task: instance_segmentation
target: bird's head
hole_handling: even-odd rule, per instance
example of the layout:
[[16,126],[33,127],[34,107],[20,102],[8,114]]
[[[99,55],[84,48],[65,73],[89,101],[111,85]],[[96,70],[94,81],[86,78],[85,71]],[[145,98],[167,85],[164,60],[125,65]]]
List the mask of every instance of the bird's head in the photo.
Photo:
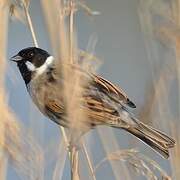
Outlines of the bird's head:
[[30,47],[22,50],[17,54],[10,59],[15,62],[16,62],[19,69],[24,80],[27,85],[31,80],[33,76],[37,76],[44,73],[52,64],[54,60],[54,59],[49,53],[42,49],[34,47]]

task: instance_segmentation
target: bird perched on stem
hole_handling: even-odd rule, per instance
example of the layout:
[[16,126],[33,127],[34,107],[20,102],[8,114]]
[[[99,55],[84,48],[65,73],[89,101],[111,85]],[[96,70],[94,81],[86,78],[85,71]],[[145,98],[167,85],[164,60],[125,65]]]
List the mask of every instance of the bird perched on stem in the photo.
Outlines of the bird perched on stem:
[[[82,85],[82,95],[80,100],[81,104],[80,109],[81,107],[89,120],[83,122],[91,129],[98,125],[107,125],[116,128],[123,129],[132,134],[141,140],[163,156],[165,158],[169,158],[169,153],[168,149],[174,147],[175,141],[163,133],[143,123],[135,118],[133,114],[129,112],[128,107],[135,108],[135,105],[122,90],[105,79],[92,73],[87,72],[80,67],[68,64],[69,68],[74,72],[79,72],[81,78],[88,81]],[[57,124],[66,127],[70,127],[70,122],[67,117],[67,109],[63,92],[62,90],[65,82],[63,74],[57,70],[56,61],[47,51],[34,47],[30,47],[20,51],[17,55],[13,56],[11,60],[16,62],[22,76],[25,82],[28,91],[34,102],[42,113]]]

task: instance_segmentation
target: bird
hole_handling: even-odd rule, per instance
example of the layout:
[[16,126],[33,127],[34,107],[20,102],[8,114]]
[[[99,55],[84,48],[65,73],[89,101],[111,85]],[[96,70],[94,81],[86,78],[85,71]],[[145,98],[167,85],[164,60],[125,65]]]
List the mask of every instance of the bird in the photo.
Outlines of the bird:
[[[175,145],[175,140],[164,133],[142,122],[135,117],[133,113],[130,112],[129,108],[136,108],[136,105],[128,97],[122,89],[104,78],[92,72],[88,72],[80,66],[69,64],[66,65],[76,71],[81,72],[81,76],[89,81],[82,86],[82,96],[80,100],[82,103],[82,108],[88,118],[87,122],[89,129],[92,129],[99,125],[104,125],[124,130],[133,135],[146,144],[164,158],[169,158],[169,148],[173,148]],[[19,51],[16,55],[11,58],[12,61],[16,62],[17,66],[24,81],[28,92],[34,103],[44,115],[57,124],[66,128],[71,127],[67,117],[67,109],[63,92],[63,84],[65,80],[62,74],[57,68],[57,60],[45,50],[35,47],[29,47]],[[63,61],[60,62],[63,68]]]

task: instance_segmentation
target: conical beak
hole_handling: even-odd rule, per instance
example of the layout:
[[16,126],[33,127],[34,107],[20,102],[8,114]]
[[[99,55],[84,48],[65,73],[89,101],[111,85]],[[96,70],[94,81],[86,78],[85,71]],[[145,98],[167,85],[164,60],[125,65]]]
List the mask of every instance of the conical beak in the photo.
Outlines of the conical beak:
[[22,60],[22,57],[18,55],[16,55],[12,57],[11,56],[10,60],[16,62],[17,62]]

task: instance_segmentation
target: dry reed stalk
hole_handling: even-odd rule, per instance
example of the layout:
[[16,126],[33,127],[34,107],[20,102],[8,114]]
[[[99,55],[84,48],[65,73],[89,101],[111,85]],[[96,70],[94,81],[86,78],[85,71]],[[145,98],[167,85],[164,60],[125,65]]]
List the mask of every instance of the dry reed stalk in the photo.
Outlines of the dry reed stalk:
[[74,180],[80,180],[79,171],[79,152],[80,151],[76,150],[76,146],[71,146],[69,151],[70,151],[71,170],[71,179]]
[[[169,67],[166,66],[160,73],[158,80],[154,84],[155,93],[155,97],[150,97],[151,101],[150,103],[151,107],[156,103],[155,99],[160,99],[157,100],[158,104],[159,112],[161,118],[166,120],[171,119],[171,113],[168,106],[168,98],[167,94],[169,93],[170,84],[175,77],[177,72],[178,75],[179,73],[179,34],[179,14],[178,16],[179,10],[179,1],[178,0],[170,2],[157,1],[159,2],[153,1],[150,4],[142,2],[142,11],[140,15],[143,32],[148,36],[147,40],[146,38],[147,50],[150,55],[151,59],[158,59],[157,57],[159,52],[157,50],[157,44],[153,38],[160,40],[167,48],[172,49],[172,47],[175,47],[176,58],[171,59],[169,62]],[[159,21],[159,26],[153,24],[153,16],[158,15],[166,21],[164,24]],[[167,122],[160,124],[163,126],[168,126]],[[153,13],[152,12],[153,7],[155,9]],[[148,111],[151,112],[148,105]]]
[[100,12],[99,11],[95,11],[88,7],[85,3],[85,1],[79,1],[77,2],[78,4],[84,11],[88,16],[100,15]]
[[[15,167],[20,176],[25,177],[29,179],[43,179],[42,174],[41,168],[40,164],[42,163],[43,159],[40,154],[41,154],[42,150],[40,148],[32,138],[30,134],[28,134],[24,127],[22,127],[20,123],[19,123],[14,115],[11,111],[7,104],[6,96],[7,96],[4,92],[4,78],[3,78],[5,70],[5,63],[4,59],[6,58],[1,58],[1,68],[2,68],[0,72],[2,73],[0,76],[1,79],[0,84],[1,82],[0,91],[0,96],[1,118],[0,129],[1,134],[0,143],[1,153],[4,152],[6,153],[0,155],[3,155],[3,159],[1,160],[1,169],[0,174],[1,179],[5,178],[6,165],[2,165],[4,159],[5,164],[6,162],[6,158],[8,157],[10,161]],[[3,45],[5,49],[5,42],[4,45],[0,44],[1,50],[0,52],[2,56],[3,54]],[[2,43],[6,36],[2,33],[0,33],[0,35],[4,35],[1,39],[1,43]],[[2,26],[5,27],[7,26]],[[5,57],[5,53],[4,56]]]
[[[88,152],[85,144],[83,138],[80,143],[81,145],[81,147],[87,161],[90,172],[92,176],[92,179],[95,180],[96,180],[96,176],[95,175],[93,166]],[[60,127],[61,129],[62,134],[66,147],[69,147],[69,144],[67,136],[64,128]],[[69,158],[71,156],[70,152],[69,154]],[[75,165],[76,167],[78,166],[76,165]]]
[[[20,8],[18,10],[17,6],[14,6],[15,9],[17,9],[17,11],[16,14],[15,14],[12,13],[13,16],[15,16],[18,20],[22,21],[28,28],[32,37],[32,40],[35,47],[38,47],[38,43],[36,35],[33,24],[30,13],[29,12],[30,2],[32,1],[28,0],[19,0],[20,5],[19,3]],[[29,116],[30,122],[28,126],[29,126],[29,130],[36,136],[37,135],[39,135],[42,140],[42,134],[44,127],[44,121],[39,121],[35,123],[35,121],[34,120],[39,118],[40,117],[33,109],[31,101],[29,101],[30,105],[29,112]],[[20,20],[19,16],[18,14],[22,14],[21,18]],[[39,125],[40,129],[37,130],[37,126]],[[42,167],[44,166],[42,163]],[[18,16],[16,17],[16,15],[17,14]]]
[[[78,172],[78,152],[76,152],[76,148],[72,148],[72,153],[70,149],[70,153],[71,161],[72,168],[71,173],[72,171],[72,179],[76,178],[76,180],[78,179],[77,170]],[[38,47],[38,44],[36,36],[34,31],[34,27],[33,27],[31,18],[28,10],[29,4],[27,3],[23,3],[23,6],[27,20],[28,24],[32,37],[35,47]],[[70,14],[70,39],[71,43],[70,48],[70,61],[72,64],[73,60],[73,42],[72,38],[74,37],[73,32],[73,19],[74,15],[73,14],[73,9],[72,12]],[[59,163],[57,163],[55,171],[53,177],[53,179],[56,179],[58,174]],[[61,127],[62,132],[66,143],[67,145],[67,137],[65,133],[64,128]],[[73,4],[75,3],[71,2],[71,6],[75,6]],[[58,161],[61,162],[62,164],[62,161]],[[73,8],[75,7],[70,7]],[[62,169],[61,167],[60,169]]]
[[[152,18],[152,14],[151,9],[153,1],[146,1],[140,0],[139,3],[139,8],[138,10],[140,22],[141,28],[142,33],[143,31],[144,37],[144,41],[148,59],[152,72],[151,76],[152,76],[153,81],[152,83],[153,85],[152,90],[153,88],[153,93],[150,95],[148,95],[150,100],[151,101],[147,102],[144,103],[149,105],[145,106],[147,109],[143,108],[141,113],[140,111],[140,114],[143,122],[146,117],[150,116],[151,112],[149,109],[153,107],[152,102],[153,104],[152,100],[153,98],[150,96],[154,96],[155,89],[156,85],[155,79],[155,70],[154,68],[156,65],[152,60],[158,61],[158,57],[156,49],[156,45],[153,39],[154,27],[153,28]],[[152,123],[152,117],[149,118],[150,123]],[[144,113],[142,112],[148,112],[148,114]]]
[[[168,66],[163,69],[162,69],[159,75],[159,77],[156,81],[156,85],[149,95],[149,101],[146,101],[147,107],[143,108],[144,112],[141,113],[141,119],[143,120],[147,120],[154,123],[158,128],[162,128],[166,130],[168,130],[168,124],[166,123],[172,119],[170,109],[169,111],[168,102],[168,97],[167,95],[170,91],[170,86],[174,76],[173,77],[175,67],[172,67]],[[156,106],[160,106],[159,109],[159,120],[158,118],[154,116],[154,110],[158,107]],[[158,122],[156,122],[152,119],[158,119]]]
[[[106,154],[105,156],[107,156],[118,149],[120,149],[114,133],[112,129],[106,129],[106,133],[104,133],[103,129],[99,128],[97,128],[99,136],[100,137],[103,148]],[[125,179],[130,180],[131,178],[129,172],[129,171],[126,166],[123,165],[125,164],[121,164],[121,168],[115,164],[111,161],[108,161],[112,169],[112,174],[113,172],[114,179],[123,179],[121,180]],[[125,176],[123,177],[122,178],[122,173]]]
[[[76,55],[75,56],[75,52],[74,35],[75,37],[74,30],[74,16],[75,6],[75,2],[74,0],[70,0],[69,2],[70,6],[69,24],[69,58],[69,62],[73,64],[75,63],[75,59],[74,59]],[[72,142],[72,147],[70,143],[70,153],[71,171],[71,179],[74,180],[80,180],[79,171],[79,153],[77,148],[76,147],[78,144],[78,142]],[[80,101],[79,103],[74,97],[72,98],[75,102],[71,107],[68,105],[70,112],[69,111],[70,115],[72,112],[71,112],[74,105],[76,106],[76,103],[78,103],[80,105]],[[69,120],[73,122],[76,117],[78,117],[76,113],[74,113],[68,117],[71,119]],[[67,95],[66,94],[67,98],[66,100],[69,102],[70,98],[69,100],[68,98],[70,91],[69,91]],[[77,118],[75,123],[77,123],[78,119]],[[70,81],[71,84],[74,81]],[[78,91],[76,87],[75,89],[77,91]],[[65,91],[67,90],[65,87]],[[68,77],[67,81],[69,78],[68,76],[67,79]],[[66,88],[70,89],[69,87]],[[75,95],[73,96],[76,96],[76,92]],[[79,111],[80,109],[80,107],[79,106]],[[74,128],[73,125],[72,128]],[[72,141],[71,138],[70,141]],[[79,84],[78,82],[78,84],[77,87]],[[78,114],[81,115],[83,114]],[[64,76],[66,77],[66,75]],[[85,117],[84,115],[83,117]]]
[[[2,27],[0,30],[0,49],[1,47],[0,55],[1,59],[0,57],[1,64],[0,69],[0,87],[1,93],[3,93],[4,96],[5,91],[4,88],[5,75],[6,63],[5,58],[6,60],[6,49],[7,43],[6,45],[7,38],[7,34],[8,18],[8,9],[5,7],[3,7],[4,1],[2,0],[0,2],[0,14],[2,18],[0,22],[0,26]],[[3,95],[1,98],[3,98],[4,101]]]
[[23,6],[27,21],[28,25],[29,28],[31,33],[35,48],[36,47],[38,47],[38,44],[34,29],[31,18],[29,12],[29,3],[31,2],[27,1],[26,3],[23,3]]
[[[61,47],[61,52],[60,56],[63,63],[74,63],[75,55],[74,48],[74,2],[70,1],[69,0],[70,8],[70,16],[69,14],[70,22],[69,28],[70,30],[68,35],[65,29],[65,18],[66,17],[62,16],[63,12],[63,8],[61,5],[60,10],[60,39],[61,43],[59,44],[63,44]],[[75,105],[79,104],[76,99],[76,93],[77,89],[75,84],[75,86],[74,90],[68,85],[73,83],[74,81],[76,83],[76,79],[75,81],[71,79],[70,74],[68,67],[67,68],[62,68],[62,66],[59,62],[59,65],[57,65],[58,69],[63,72],[63,75],[65,80],[64,87],[63,91],[64,91],[65,102],[67,105],[67,114],[68,118],[67,118],[72,126],[75,117],[79,117],[74,110]],[[78,143],[79,142],[73,142],[75,141],[71,138],[77,135],[73,133],[72,131],[73,135],[72,133],[68,138],[69,144],[69,153],[71,168],[71,179],[74,180],[78,180],[80,179],[79,174],[79,164],[78,151],[76,147]],[[69,43],[66,42],[68,36],[69,38]],[[69,97],[72,92],[74,96]],[[71,127],[70,128],[70,132],[68,133],[71,133]],[[76,78],[76,74],[73,73]],[[66,37],[65,40],[64,39],[63,41],[64,37]],[[65,47],[69,47],[68,49]]]
[[[172,27],[170,26],[165,25],[157,29],[154,32],[153,36],[159,40],[165,47],[173,50],[174,45],[175,43],[175,51],[176,57],[174,62],[174,58],[173,56],[168,66],[163,66],[162,70],[159,70],[159,74],[157,80],[156,78],[155,87],[152,87],[150,91],[147,94],[147,98],[145,101],[146,106],[143,108],[140,114],[141,119],[146,120],[148,120],[148,122],[151,122],[153,118],[152,116],[153,114],[153,107],[155,107],[157,103],[161,106],[161,110],[163,106],[165,110],[162,112],[166,112],[165,119],[168,120],[168,118],[171,113],[169,110],[168,103],[168,98],[167,94],[169,93],[170,86],[172,81],[175,77],[176,75],[176,71],[178,71],[179,65],[177,65],[179,62],[179,50],[178,52],[179,46],[179,37],[180,35],[177,29],[174,25]],[[172,21],[172,17],[168,18]],[[163,125],[163,123],[160,124]]]
[[9,158],[11,163],[15,168],[19,175],[23,177],[23,179],[40,179],[40,180],[44,179],[43,174],[42,164],[44,164],[43,155],[42,150],[36,142],[32,137],[30,133],[27,133],[27,128],[23,127],[13,118],[13,113],[9,112],[10,117],[6,117],[7,122],[6,127],[6,143],[4,144],[4,148]]
[[75,2],[74,0],[70,0],[69,3],[70,8],[69,23],[69,35],[70,43],[69,41],[70,46],[69,49],[70,63],[72,63],[73,65],[74,61],[74,16],[75,6]]
[[63,173],[64,168],[67,154],[66,148],[66,144],[64,140],[65,139],[63,139],[60,144],[58,150],[58,154],[57,152],[58,157],[55,168],[54,170],[52,179],[55,180],[57,180],[62,179]]
[[158,178],[156,174],[155,175],[155,170],[157,170],[160,174],[162,179],[166,179],[171,180],[171,178],[167,175],[165,171],[161,169],[161,167],[154,161],[144,156],[134,149],[129,149],[127,150],[122,150],[114,152],[111,153],[107,155],[107,157],[102,160],[96,167],[95,170],[97,171],[100,167],[101,165],[107,161],[122,161],[127,163],[127,165],[130,165],[135,172],[141,175],[146,177],[148,179],[157,180]]
[[[170,59],[171,66],[170,64],[169,70],[161,73],[158,81],[155,87],[156,91],[160,93],[153,97],[155,103],[156,98],[160,99],[159,106],[165,107],[165,111],[160,112],[160,117],[164,121],[160,121],[160,125],[166,127],[166,129],[170,130],[170,123],[172,124],[171,131],[172,137],[175,137],[176,145],[174,149],[172,149],[171,158],[171,168],[173,176],[173,179],[180,179],[179,174],[180,176],[179,169],[180,162],[179,158],[179,139],[178,135],[179,125],[178,120],[173,119],[172,113],[169,109],[169,99],[168,95],[172,80],[177,78],[178,84],[178,92],[180,89],[180,69],[179,71],[180,63],[180,50],[179,52],[180,46],[180,30],[179,32],[180,26],[180,0],[175,0],[173,1],[159,1],[159,6],[155,14],[156,14],[158,10],[158,13],[162,19],[163,18],[166,23],[165,24],[160,24],[160,27],[155,27],[152,20],[152,14],[148,13],[152,9],[147,7],[146,21],[149,20],[149,24],[142,28],[147,34],[147,27],[150,27],[151,31],[151,35],[161,40],[161,42],[176,55]],[[177,106],[179,107],[180,103],[180,93],[178,93],[178,97],[179,101]],[[147,50],[151,51],[153,47],[148,46]],[[167,8],[165,9],[161,8],[166,4]],[[154,1],[154,6],[156,6],[156,1]],[[167,99],[164,102],[164,96]],[[153,31],[155,28],[155,34]],[[172,120],[174,122],[168,122]]]
[[90,172],[92,176],[92,179],[95,180],[96,180],[96,175],[95,177],[94,169],[92,164],[91,159],[88,152],[85,144],[83,140],[81,143],[82,145],[82,149],[85,155],[85,157],[87,161]]
[[179,153],[180,155],[180,136],[179,129],[180,127],[175,124],[171,123],[170,125],[171,129],[171,133],[176,140],[176,144],[175,148],[172,149],[171,158],[171,163],[172,175],[173,179],[177,179],[176,180],[180,179],[180,158]]
[[[167,47],[170,47],[170,45],[174,47],[175,55],[175,64],[178,80],[178,87],[180,91],[180,88],[180,54],[180,50],[179,52],[180,44],[180,30],[179,32],[180,26],[180,2],[179,0],[175,0],[175,1],[170,2],[171,12],[171,16],[167,19],[171,19],[171,23],[172,27],[168,27],[166,26],[161,29],[160,28],[160,33],[164,34],[163,35],[163,38],[161,38],[162,41],[169,42],[168,44],[171,44]],[[178,98],[179,100],[179,108],[180,106],[180,93]]]
[[[33,43],[35,47],[38,47],[38,43],[36,35],[33,24],[31,17],[29,12],[30,0],[20,0],[22,1],[21,5],[22,3],[22,8],[24,12],[26,21],[28,23],[26,23],[30,31],[30,33],[32,37]],[[34,121],[35,117],[37,120],[37,114],[36,116],[32,109],[30,106],[30,123],[29,128],[31,132],[31,128],[33,132],[31,133],[35,134],[35,130],[34,132],[35,126]],[[44,165],[45,167],[44,161],[41,165],[42,177],[44,173]],[[43,123],[44,125],[43,121],[41,125],[40,123],[41,127],[41,131],[43,128]],[[38,132],[39,134],[39,131]]]
[[[1,29],[0,30],[0,65],[1,63],[0,70],[0,99],[1,115],[1,119],[3,118],[3,119],[6,117],[4,117],[7,112],[6,113],[4,104],[5,100],[5,96],[4,83],[6,63],[5,64],[6,48],[7,29],[8,21],[8,9],[6,8],[2,8],[4,3],[5,2],[1,0],[0,3],[0,15],[1,19],[0,24]],[[7,158],[3,149],[3,148],[5,141],[5,125],[1,120],[1,124],[0,129],[1,135],[0,144],[1,142],[0,157],[0,177],[4,180],[6,179],[7,161]]]
[[[61,3],[53,1],[41,0],[41,3],[46,21],[47,27],[49,32],[48,34],[50,37],[51,46],[54,54],[55,58],[59,58],[59,61],[61,61],[60,58],[60,44],[64,46],[62,47],[66,46],[66,41],[64,41],[65,43],[64,45],[60,43],[60,42],[64,40],[63,33],[61,33],[64,27],[65,26],[60,25],[61,19],[62,11],[60,11],[61,9]],[[61,151],[63,150],[59,149],[59,157],[57,160],[56,166],[53,174],[53,178],[54,180],[58,178],[58,177],[62,177],[63,169],[63,168],[65,168],[60,165],[61,161],[60,161],[62,157],[61,156],[65,153],[61,153]],[[66,147],[67,146],[69,145],[68,138],[66,134],[65,129],[62,127],[60,127]],[[60,38],[60,33],[62,37],[62,39],[60,39]],[[61,172],[59,173],[57,175],[57,172]],[[58,30],[61,28],[61,31]],[[60,146],[61,148],[61,145]],[[64,166],[64,163],[63,164]]]
[[[177,26],[179,34],[177,35],[179,36],[175,36],[175,46],[176,62],[176,67],[178,68],[176,68],[178,83],[178,91],[179,89],[178,97],[179,95],[178,100],[178,106],[179,108],[177,109],[180,109],[180,30],[179,32],[180,27],[180,0],[177,0],[173,3],[176,3],[177,7],[176,11],[174,11],[174,14],[176,18],[175,19],[175,23]],[[179,168],[180,162],[180,160],[178,165],[176,162],[176,166],[177,164]],[[177,148],[178,146],[179,148],[179,142],[178,141]],[[177,129],[176,127],[176,130],[180,127],[179,125]],[[177,142],[178,140],[179,141],[179,138],[177,138]],[[175,135],[177,135],[176,133]],[[175,155],[177,155],[176,153]],[[180,116],[179,117],[180,119]],[[177,170],[177,167],[176,168]]]
[[[174,12],[172,13],[169,6],[165,2],[161,1],[155,2],[157,1],[146,2],[141,1],[141,8],[139,13],[140,15],[142,31],[146,36],[145,40],[148,57],[150,63],[152,67],[152,72],[154,72],[152,75],[153,83],[153,89],[149,98],[150,102],[145,102],[146,104],[144,111],[141,115],[144,119],[150,116],[149,120],[152,121],[152,119],[158,119],[156,125],[160,126],[159,125],[159,121],[162,128],[169,130],[168,129],[168,121],[171,120],[172,116],[168,106],[169,106],[169,100],[167,94],[169,94],[169,90],[173,79],[176,75],[176,67],[180,67],[172,60],[168,62],[168,64],[164,65],[162,70],[158,70],[159,72],[157,79],[153,74],[155,74],[156,64],[160,60],[159,58],[160,52],[156,49],[158,49],[157,41],[156,40],[160,38],[164,44],[165,42],[166,47],[171,47],[175,39],[172,34],[178,32],[174,29],[175,25],[171,26],[175,21],[172,15]],[[157,15],[165,19],[167,23],[165,25],[159,21],[159,25],[154,23],[154,17]],[[154,114],[155,106],[158,111],[159,118],[153,116]],[[153,58],[156,62],[152,63]]]
[[[42,157],[38,157],[40,153],[39,147],[37,145],[28,134],[25,136],[24,129],[17,120],[13,113],[11,111],[7,104],[7,97],[4,86],[5,76],[6,63],[5,59],[6,55],[6,40],[7,34],[8,12],[8,6],[2,5],[2,1],[0,1],[0,11],[1,19],[0,23],[1,27],[0,38],[0,59],[1,63],[0,70],[0,95],[1,119],[0,128],[1,136],[0,141],[1,155],[3,155],[3,159],[1,159],[0,164],[1,162],[0,169],[0,175],[1,179],[6,179],[6,158],[8,157],[10,161],[14,164],[17,171],[19,172],[20,176],[30,177],[30,173],[33,179],[37,179],[35,178],[43,179],[39,173],[40,169],[39,163],[42,161]],[[28,152],[27,149],[25,149],[29,146]],[[26,139],[23,139],[24,136]]]
[[[95,180],[96,180],[96,176],[95,175],[93,166],[88,152],[85,144],[83,138],[80,143],[81,145],[81,147],[87,161],[90,172],[92,176],[92,179]],[[61,129],[62,135],[65,142],[66,147],[69,147],[69,144],[67,136],[64,128],[60,127]],[[69,158],[70,156],[72,154],[69,154]]]
[[[62,3],[58,4],[59,3],[53,3],[57,5],[50,4],[48,1],[42,1],[42,5],[44,9],[45,14],[50,34],[51,41],[52,47],[58,48],[54,50],[56,58],[57,56],[60,60],[59,65],[57,64],[59,70],[63,71],[63,74],[65,78],[65,82],[69,82],[65,84],[64,88],[65,102],[66,100],[69,113],[68,111],[68,118],[71,122],[71,124],[77,124],[79,123],[74,123],[71,121],[78,121],[74,118],[77,117],[81,117],[81,120],[84,115],[82,117],[82,112],[78,111],[77,104],[81,104],[77,101],[79,100],[75,97],[79,97],[81,93],[80,94],[78,86],[80,86],[78,81],[79,78],[77,74],[72,72],[68,72],[69,70],[65,68],[66,69],[62,69],[62,65],[61,64],[62,62],[66,64],[73,63],[77,62],[77,58],[76,56],[77,52],[76,48],[74,44],[74,12],[76,11],[75,7],[75,3],[70,1],[66,4],[71,5],[67,7],[64,6],[67,5]],[[72,168],[74,165],[74,168],[75,176],[72,173],[72,177],[78,177],[76,169],[77,169],[78,165],[78,160],[77,156],[78,152],[76,152],[72,154],[76,157],[73,158],[71,152],[69,155],[71,157],[71,162]],[[76,148],[72,146],[71,148],[72,143],[78,143],[72,141],[71,137],[74,137],[74,133],[69,138],[69,132],[67,137],[65,131],[61,126],[61,130],[64,138],[67,145],[69,145],[69,140],[71,141],[70,146],[70,153],[74,148],[76,151]],[[69,33],[67,33],[67,28],[64,24],[66,14],[69,18]],[[46,12],[52,12],[52,6],[56,8],[54,9],[53,8],[53,12],[51,15]],[[91,166],[90,161],[88,161],[88,163],[91,170],[92,168],[92,164]],[[74,74],[75,79],[72,79],[70,74]],[[72,87],[68,85],[71,84],[76,84],[74,85],[72,90]],[[54,33],[53,35],[52,32],[57,32],[54,38]],[[86,158],[89,159],[87,152],[86,154]],[[67,40],[68,39],[70,40],[69,44]],[[70,129],[70,134],[75,132],[73,132],[72,133]],[[53,22],[53,21],[57,22],[57,24]],[[58,38],[59,42],[56,42]],[[73,91],[73,95],[71,97],[71,95]],[[75,159],[76,161],[72,160]],[[56,37],[59,36],[59,38]],[[57,49],[59,48],[60,50]],[[73,125],[72,126],[74,129]]]
[[[176,62],[176,67],[178,82],[178,86],[179,94],[178,92],[179,99],[178,103],[180,109],[180,31],[179,33],[180,25],[180,1],[178,0],[175,1],[171,3],[173,4],[172,6],[177,8],[175,9],[173,9],[175,19],[175,23],[177,26],[178,30],[178,34],[175,34],[175,37],[174,34],[171,36],[169,37],[173,37],[175,41],[174,42],[175,46]],[[174,124],[172,124],[171,127],[171,132],[174,137],[175,137],[176,141],[176,145],[174,149],[172,151],[171,164],[173,176],[173,178],[178,179],[180,178],[180,168],[179,170],[180,164],[180,160],[179,156],[180,152],[180,132],[179,134],[180,125]],[[178,118],[180,118],[179,116]]]

